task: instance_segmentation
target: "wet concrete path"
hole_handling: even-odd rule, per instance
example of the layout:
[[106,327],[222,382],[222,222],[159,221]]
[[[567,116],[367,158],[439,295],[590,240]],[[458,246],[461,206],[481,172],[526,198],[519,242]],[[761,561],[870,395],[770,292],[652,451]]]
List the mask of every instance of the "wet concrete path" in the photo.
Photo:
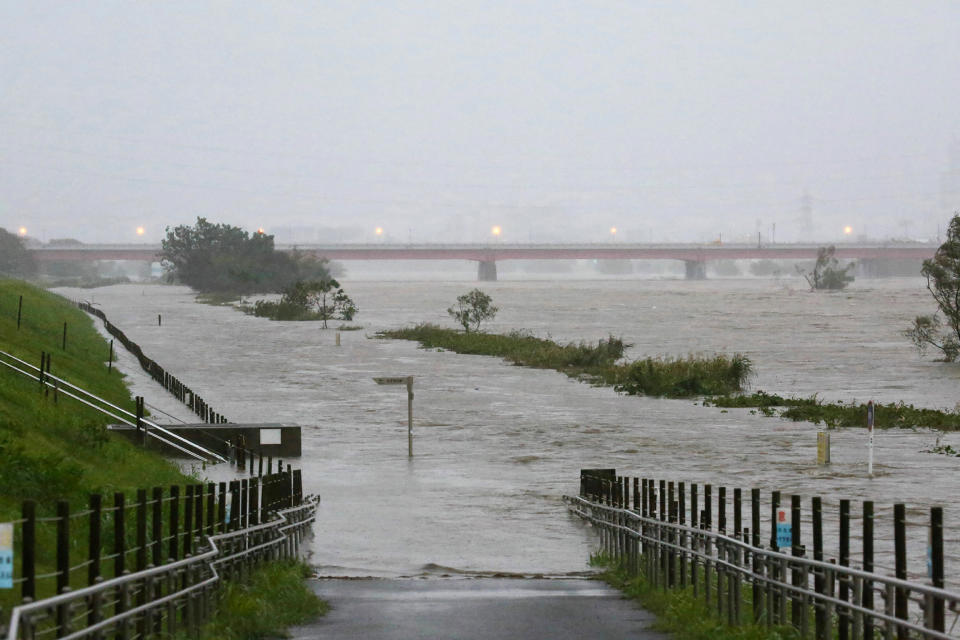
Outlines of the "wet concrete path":
[[352,580],[324,579],[311,582],[315,592],[330,603],[332,611],[316,623],[290,630],[294,639],[421,639],[496,640],[503,639],[548,640],[617,639],[666,640],[666,635],[647,630],[654,617],[602,582],[584,579],[514,579],[478,578],[474,579],[372,579]]

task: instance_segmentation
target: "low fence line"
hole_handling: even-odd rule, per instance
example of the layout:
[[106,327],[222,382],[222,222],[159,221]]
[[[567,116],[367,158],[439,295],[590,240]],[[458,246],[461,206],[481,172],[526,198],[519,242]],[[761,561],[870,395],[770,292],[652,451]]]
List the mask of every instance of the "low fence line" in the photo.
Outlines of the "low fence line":
[[[14,607],[8,629],[0,629],[8,640],[29,640],[47,637],[65,638],[144,637],[162,632],[171,636],[178,627],[196,628],[210,613],[214,585],[222,578],[242,577],[259,562],[296,556],[308,526],[313,522],[319,498],[302,495],[301,472],[289,470],[257,478],[219,482],[219,493],[214,483],[170,487],[168,497],[161,487],[137,490],[135,502],[127,503],[125,493],[114,493],[112,507],[104,506],[101,494],[91,495],[88,509],[71,514],[68,502],[58,502],[55,517],[37,517],[35,502],[24,501],[22,518],[10,524],[21,549],[21,562],[14,569],[13,585],[20,588],[22,604]],[[86,560],[71,564],[71,549],[87,548]],[[38,558],[46,564],[55,564],[55,570],[37,575]],[[104,564],[113,561],[113,577],[105,577]]]
[[[166,390],[200,417],[203,422],[211,424],[229,423],[228,419],[208,405],[205,400],[177,378],[168,372],[154,360],[145,355],[142,349],[138,344],[127,337],[125,333],[109,321],[103,311],[94,307],[89,302],[77,301],[77,306],[82,310],[102,320],[108,333],[116,338],[131,353],[137,358],[143,370],[147,373]],[[112,362],[113,353],[111,345],[110,357]]]
[[[616,476],[615,470],[582,470],[580,495],[565,498],[571,511],[600,530],[602,552],[634,576],[641,575],[655,588],[689,588],[731,626],[749,622],[772,626],[792,625],[803,638],[851,640],[873,639],[876,632],[886,639],[906,640],[911,638],[956,639],[960,614],[960,593],[944,590],[943,533],[942,507],[931,507],[928,555],[930,585],[907,579],[905,506],[894,505],[895,577],[875,573],[873,502],[865,501],[862,568],[852,567],[849,549],[850,501],[840,502],[840,561],[824,560],[822,503],[818,496],[811,499],[813,558],[801,543],[801,496],[791,496],[789,511],[780,507],[780,492],[771,492],[771,545],[766,548],[761,544],[760,489],[750,490],[750,527],[743,527],[741,489],[733,491],[733,523],[726,520],[726,487],[717,488],[717,523],[713,519],[712,485],[703,485],[703,502],[699,500],[698,485]],[[947,612],[954,614],[949,629],[946,623]],[[689,522],[685,519],[689,495]]]

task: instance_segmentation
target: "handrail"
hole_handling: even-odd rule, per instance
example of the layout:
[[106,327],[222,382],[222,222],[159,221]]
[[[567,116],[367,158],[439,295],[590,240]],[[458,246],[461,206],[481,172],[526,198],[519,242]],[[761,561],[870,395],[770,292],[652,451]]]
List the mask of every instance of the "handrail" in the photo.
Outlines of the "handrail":
[[[146,418],[141,418],[141,422],[151,428],[146,430],[147,434],[201,461],[215,459],[226,463],[226,458],[169,430]],[[44,379],[49,378],[121,413],[136,419],[135,414],[118,406],[63,379],[47,372],[41,372],[40,368],[5,351],[0,351],[0,356],[9,358],[35,371],[40,372]],[[136,426],[136,423],[115,414],[44,380],[45,385],[52,388],[57,388],[59,392],[103,413],[129,426]],[[198,455],[157,435],[151,431],[159,431],[169,437],[196,449],[206,456]],[[0,364],[4,364],[10,368],[37,381],[42,378],[27,371],[22,370],[0,359]]]
[[[786,560],[793,564],[805,565],[814,568],[842,573],[876,582],[881,582],[905,589],[960,602],[960,593],[950,591],[932,586],[866,571],[847,566],[834,564],[801,556],[796,556],[761,547],[757,547],[722,533],[649,517],[644,517],[632,510],[591,502],[580,496],[563,496],[564,500],[580,502],[593,508],[622,515],[651,526],[660,526],[698,536],[722,541],[723,545],[737,547],[752,553],[758,553],[781,560]],[[608,526],[619,529],[627,533],[638,533],[633,529],[615,524],[608,524]],[[577,514],[586,519],[594,519],[590,516],[578,511]],[[677,550],[683,550],[683,547],[677,546]]]
[[[111,616],[63,637],[69,639],[85,637],[130,618],[217,582],[221,577],[215,566],[278,544],[288,539],[283,531],[292,526],[303,526],[313,521],[319,502],[319,497],[309,496],[304,499],[303,504],[274,512],[275,517],[266,522],[233,531],[205,536],[210,548],[199,554],[139,571],[108,579],[92,585],[16,606],[12,611],[6,639],[17,640],[21,619],[33,612],[53,609],[121,586],[176,572],[186,567],[200,565],[209,569],[212,575],[204,580]],[[280,535],[258,545],[221,557],[222,549],[216,544],[233,538],[246,538],[255,532],[275,529]],[[314,512],[309,518],[291,521],[287,516],[306,509]]]
[[[897,616],[888,601],[886,610],[878,610],[854,599],[848,600],[836,597],[830,588],[811,589],[810,577],[861,585],[887,599],[893,594],[900,593],[909,601],[924,603],[940,601],[952,612],[960,614],[960,593],[930,585],[783,552],[754,545],[724,533],[648,516],[623,507],[593,501],[581,496],[563,496],[571,512],[612,535],[613,544],[617,553],[629,553],[618,540],[628,539],[643,544],[643,553],[661,554],[665,551],[679,558],[697,559],[714,565],[714,570],[742,577],[763,589],[774,588],[779,598],[801,598],[805,606],[817,608],[831,607],[893,627],[917,633],[920,637],[941,640],[956,640],[956,635],[921,625],[909,619]],[[775,574],[762,568],[766,566],[777,567]],[[797,571],[802,575],[799,582],[792,583]]]

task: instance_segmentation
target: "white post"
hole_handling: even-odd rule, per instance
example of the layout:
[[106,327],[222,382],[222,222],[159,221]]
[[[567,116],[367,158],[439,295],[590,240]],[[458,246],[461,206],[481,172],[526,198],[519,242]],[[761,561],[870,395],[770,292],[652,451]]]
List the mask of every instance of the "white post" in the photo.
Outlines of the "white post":
[[872,400],[867,403],[867,417],[868,439],[868,474],[872,479],[873,473],[874,441],[874,406]]
[[413,400],[414,396],[413,389],[413,376],[408,376],[406,379],[406,383],[408,394],[408,457],[413,457],[412,424],[413,426]]

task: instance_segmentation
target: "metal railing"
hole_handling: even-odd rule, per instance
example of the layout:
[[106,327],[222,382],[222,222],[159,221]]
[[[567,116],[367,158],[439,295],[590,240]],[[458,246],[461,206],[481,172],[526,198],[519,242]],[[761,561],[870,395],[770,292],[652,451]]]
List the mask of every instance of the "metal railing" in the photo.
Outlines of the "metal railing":
[[4,351],[0,351],[0,364],[30,379],[38,382],[42,389],[52,390],[55,396],[64,395],[114,419],[123,424],[144,430],[146,436],[157,440],[197,460],[208,462],[226,462],[226,458],[217,453],[175,433],[144,417],[140,417],[45,370]]
[[[94,307],[91,303],[84,301],[76,301],[77,306],[82,310],[102,320],[106,331],[120,342],[139,362],[143,370],[151,376],[154,380],[197,415],[206,423],[215,424],[227,423],[228,419],[223,415],[215,410],[200,396],[191,388],[167,371],[161,365],[145,354],[139,344],[130,339],[120,328],[110,322],[103,311]],[[112,363],[113,355],[113,344],[111,340],[110,358]]]
[[[40,638],[143,638],[157,635],[172,636],[179,628],[196,629],[212,612],[216,584],[223,579],[243,578],[258,563],[299,556],[301,544],[315,518],[320,498],[307,496],[301,502],[295,494],[280,496],[281,502],[297,500],[300,504],[272,511],[267,521],[256,525],[256,517],[245,518],[246,527],[205,537],[207,541],[182,559],[151,565],[139,571],[104,580],[98,577],[91,585],[74,590],[67,587],[57,595],[34,602],[28,601],[14,608],[6,634],[7,640],[34,640]],[[240,512],[234,518],[247,516]]]
[[156,635],[172,636],[179,628],[196,629],[211,613],[216,584],[221,580],[242,577],[260,562],[298,557],[301,542],[314,518],[320,498],[310,496],[300,505],[277,511],[268,522],[225,533],[206,536],[206,542],[193,556],[99,582],[93,585],[34,602],[25,603],[14,608],[6,636],[7,640],[32,640],[40,638],[143,638]]
[[[571,511],[600,530],[601,553],[635,576],[642,576],[650,586],[665,588],[689,588],[731,626],[747,623],[794,627],[802,638],[853,640],[880,638],[904,640],[913,638],[952,639],[960,638],[960,593],[943,589],[942,511],[934,507],[929,552],[933,585],[906,579],[905,567],[898,558],[896,578],[873,572],[872,545],[869,566],[855,569],[846,557],[841,564],[823,559],[819,497],[814,499],[814,558],[806,557],[806,549],[798,544],[788,545],[789,553],[760,545],[759,509],[754,506],[753,531],[741,527],[739,512],[729,533],[724,522],[715,530],[709,510],[698,511],[697,494],[692,490],[691,522],[685,523],[683,489],[675,493],[671,482],[667,493],[661,483],[659,506],[655,481],[643,479],[642,491],[634,478],[632,509],[629,497],[630,477],[612,480],[593,479],[580,496],[565,497]],[[705,503],[710,503],[709,486],[705,487]],[[754,489],[753,498],[759,504],[759,491]],[[799,512],[799,502],[794,500],[795,514]],[[952,619],[947,626],[948,611]]]

